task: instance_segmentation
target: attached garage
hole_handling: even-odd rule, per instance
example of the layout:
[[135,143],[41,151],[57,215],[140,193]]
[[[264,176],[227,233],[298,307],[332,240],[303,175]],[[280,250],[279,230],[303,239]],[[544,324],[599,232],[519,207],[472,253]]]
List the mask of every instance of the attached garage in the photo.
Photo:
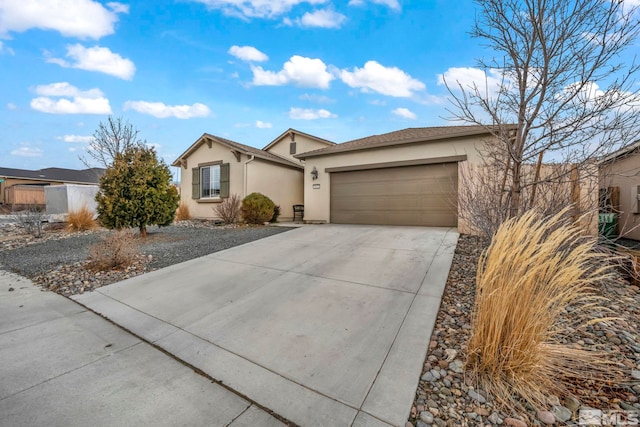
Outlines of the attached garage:
[[493,132],[509,131],[509,129],[492,129],[482,126],[442,126],[425,128],[410,128],[353,140],[293,156],[304,161],[304,221],[308,223],[328,223],[382,225],[456,227],[461,233],[471,233],[468,219],[460,215],[459,189],[465,189],[472,185],[472,175],[467,172],[482,164],[482,150],[496,141]]
[[456,162],[433,164],[392,167],[330,172],[330,217],[332,223],[453,227],[457,227],[457,201],[458,167]]

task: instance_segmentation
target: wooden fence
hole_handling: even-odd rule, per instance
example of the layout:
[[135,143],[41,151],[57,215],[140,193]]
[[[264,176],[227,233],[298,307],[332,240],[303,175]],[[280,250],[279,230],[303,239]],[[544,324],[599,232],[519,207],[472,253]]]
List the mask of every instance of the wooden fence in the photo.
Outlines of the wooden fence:
[[34,205],[44,207],[46,203],[45,200],[45,195],[44,186],[22,185],[14,185],[5,189],[5,202],[13,207],[24,207]]

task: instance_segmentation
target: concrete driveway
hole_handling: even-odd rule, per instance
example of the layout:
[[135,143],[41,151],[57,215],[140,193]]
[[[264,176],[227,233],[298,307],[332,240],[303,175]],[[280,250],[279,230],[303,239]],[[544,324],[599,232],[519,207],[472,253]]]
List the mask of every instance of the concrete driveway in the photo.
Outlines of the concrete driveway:
[[255,402],[300,425],[371,426],[404,425],[409,414],[458,236],[455,229],[404,227],[318,225],[307,226],[130,279],[74,298],[79,302],[196,367]]
[[278,420],[245,399],[193,371],[188,367],[70,300],[51,292],[44,292],[22,277],[0,270],[0,426],[133,426],[142,425],[165,426],[188,425],[244,427],[257,425],[284,426]]

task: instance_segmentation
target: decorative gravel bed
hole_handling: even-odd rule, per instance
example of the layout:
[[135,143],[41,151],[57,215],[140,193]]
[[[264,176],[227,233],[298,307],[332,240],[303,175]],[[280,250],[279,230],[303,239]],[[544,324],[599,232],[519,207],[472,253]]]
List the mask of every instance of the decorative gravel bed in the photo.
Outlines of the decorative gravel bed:
[[211,222],[189,221],[165,227],[149,227],[147,239],[141,239],[140,248],[141,254],[130,267],[124,270],[114,270],[106,272],[94,272],[87,269],[88,248],[99,241],[109,231],[100,230],[78,233],[69,233],[62,230],[46,230],[42,238],[38,239],[25,235],[15,225],[3,224],[0,228],[0,267],[30,278],[35,284],[67,296],[87,291],[153,270],[165,267],[289,230],[283,227],[245,226],[220,226]]
[[470,319],[475,293],[475,278],[478,258],[485,246],[480,239],[462,235],[459,241],[432,336],[407,427],[446,426],[493,426],[502,425],[524,427],[531,425],[578,425],[577,418],[579,409],[589,407],[604,410],[621,410],[640,415],[640,289],[621,280],[601,285],[600,293],[609,299],[606,304],[620,319],[590,326],[567,337],[567,342],[571,345],[604,350],[615,356],[625,367],[629,375],[629,383],[613,389],[603,388],[596,384],[587,384],[574,388],[574,396],[561,400],[556,397],[550,397],[547,410],[536,412],[530,407],[521,413],[505,413],[497,408],[490,396],[476,387],[464,373],[463,366],[467,349],[466,344],[470,336]]

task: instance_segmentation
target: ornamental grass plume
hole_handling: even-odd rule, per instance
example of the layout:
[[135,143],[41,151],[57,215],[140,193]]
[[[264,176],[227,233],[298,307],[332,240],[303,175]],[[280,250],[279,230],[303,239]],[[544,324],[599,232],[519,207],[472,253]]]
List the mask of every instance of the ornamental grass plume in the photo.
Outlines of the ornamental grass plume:
[[69,212],[67,216],[67,230],[72,232],[79,231],[93,230],[93,229],[97,228],[97,223],[94,218],[94,213],[89,209],[87,205],[83,205],[80,209]]
[[582,384],[586,381],[596,381],[602,386],[620,381],[621,371],[611,357],[600,351],[593,351],[568,343],[566,339],[574,328],[611,319],[593,315],[606,311],[600,305],[603,299],[594,292],[598,282],[611,276],[611,256],[593,251],[597,240],[582,236],[579,230],[562,219],[568,214],[566,209],[554,216],[545,218],[533,211],[507,221],[498,229],[488,248],[479,260],[476,282],[476,298],[471,321],[471,335],[465,367],[469,375],[501,404],[517,409],[524,400],[539,409],[546,405],[546,398],[551,395],[562,396],[570,394],[571,384]]

